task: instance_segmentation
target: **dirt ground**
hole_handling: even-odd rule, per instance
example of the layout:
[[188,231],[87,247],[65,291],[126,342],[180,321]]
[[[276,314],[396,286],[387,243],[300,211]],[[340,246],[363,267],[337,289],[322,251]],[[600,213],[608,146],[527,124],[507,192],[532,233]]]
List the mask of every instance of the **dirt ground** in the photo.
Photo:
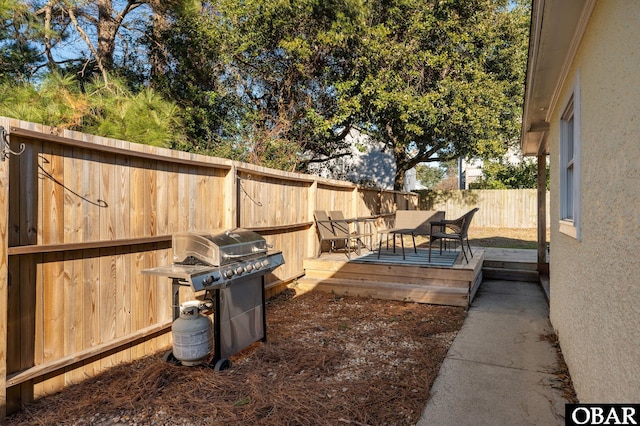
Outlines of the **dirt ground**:
[[[533,228],[478,228],[470,227],[469,232],[470,242],[472,246],[492,247],[520,249],[537,249],[537,229]],[[546,241],[549,241],[549,232],[547,232],[547,237]]]
[[209,368],[177,366],[164,362],[161,352],[139,361],[110,369],[102,375],[66,389],[58,394],[41,399],[5,419],[7,425],[244,425],[412,425],[417,422],[429,396],[429,391],[443,360],[465,317],[465,309],[461,308],[350,297],[336,297],[330,294],[311,292],[298,295],[291,289],[269,301],[267,308],[267,343],[257,342],[232,358],[232,368],[218,373]]

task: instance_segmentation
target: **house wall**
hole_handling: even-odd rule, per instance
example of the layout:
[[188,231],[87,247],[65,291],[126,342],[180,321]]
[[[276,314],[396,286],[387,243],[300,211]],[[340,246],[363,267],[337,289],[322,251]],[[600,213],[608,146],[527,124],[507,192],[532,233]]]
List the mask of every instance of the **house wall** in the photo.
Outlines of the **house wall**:
[[[580,402],[640,402],[640,101],[640,50],[637,45],[640,38],[640,1],[609,0],[597,2],[552,114],[549,133],[551,173],[550,317],[559,339]],[[559,231],[559,118],[579,78],[581,95],[581,206],[582,224],[580,241]]]
[[393,190],[396,167],[393,153],[388,150],[384,151],[384,144],[374,140],[369,136],[352,129],[345,139],[350,145],[350,155],[330,160],[324,163],[313,163],[309,165],[309,173],[326,178],[347,180],[361,185],[372,186],[383,189]]
[[[313,163],[309,165],[309,172],[320,177],[332,179],[345,180],[367,187],[373,187],[385,190],[393,190],[396,170],[395,159],[392,150],[386,149],[384,143],[374,140],[370,136],[352,129],[344,140],[350,144],[349,155],[327,161],[323,163]],[[416,171],[413,167],[405,173],[405,180],[403,191],[407,192],[422,189],[416,179]]]

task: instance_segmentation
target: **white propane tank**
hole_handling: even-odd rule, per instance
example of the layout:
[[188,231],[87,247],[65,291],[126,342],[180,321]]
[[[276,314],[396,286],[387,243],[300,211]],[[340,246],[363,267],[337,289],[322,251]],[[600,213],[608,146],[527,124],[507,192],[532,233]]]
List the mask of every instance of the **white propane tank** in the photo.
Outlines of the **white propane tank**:
[[172,324],[173,352],[173,356],[184,365],[190,366],[199,364],[208,357],[212,350],[213,346],[213,336],[212,323],[209,317],[201,314],[199,309],[200,301],[196,300],[185,302],[180,305],[180,316]]

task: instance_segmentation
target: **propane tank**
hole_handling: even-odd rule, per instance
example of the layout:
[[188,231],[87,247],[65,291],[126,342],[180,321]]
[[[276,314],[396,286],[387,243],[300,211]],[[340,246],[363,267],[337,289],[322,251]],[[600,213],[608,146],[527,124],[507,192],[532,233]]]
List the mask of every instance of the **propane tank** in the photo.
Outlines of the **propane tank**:
[[184,365],[190,366],[201,364],[209,355],[213,347],[213,342],[212,323],[209,317],[200,313],[200,301],[196,300],[185,302],[180,305],[180,315],[172,324],[173,352],[173,356]]

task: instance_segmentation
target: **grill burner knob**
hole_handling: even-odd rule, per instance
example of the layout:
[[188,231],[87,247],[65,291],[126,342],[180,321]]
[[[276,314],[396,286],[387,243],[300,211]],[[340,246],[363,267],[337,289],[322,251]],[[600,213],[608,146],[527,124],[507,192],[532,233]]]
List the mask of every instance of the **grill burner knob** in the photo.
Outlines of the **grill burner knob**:
[[235,271],[236,275],[240,275],[244,272],[244,268],[242,266],[238,266]]
[[265,261],[264,259],[261,263],[261,265],[265,267],[269,266],[269,261],[265,259]]
[[249,264],[245,266],[245,271],[247,272],[251,272],[254,268],[252,264]]
[[234,273],[234,271],[230,269],[225,271],[224,270],[223,274],[225,278],[229,278],[233,277]]
[[257,270],[259,270],[261,268],[261,264],[260,262],[256,262],[254,265],[254,269]]
[[219,280],[219,277],[215,277],[211,275],[206,278],[205,277],[204,283],[207,284],[211,284],[216,281]]

